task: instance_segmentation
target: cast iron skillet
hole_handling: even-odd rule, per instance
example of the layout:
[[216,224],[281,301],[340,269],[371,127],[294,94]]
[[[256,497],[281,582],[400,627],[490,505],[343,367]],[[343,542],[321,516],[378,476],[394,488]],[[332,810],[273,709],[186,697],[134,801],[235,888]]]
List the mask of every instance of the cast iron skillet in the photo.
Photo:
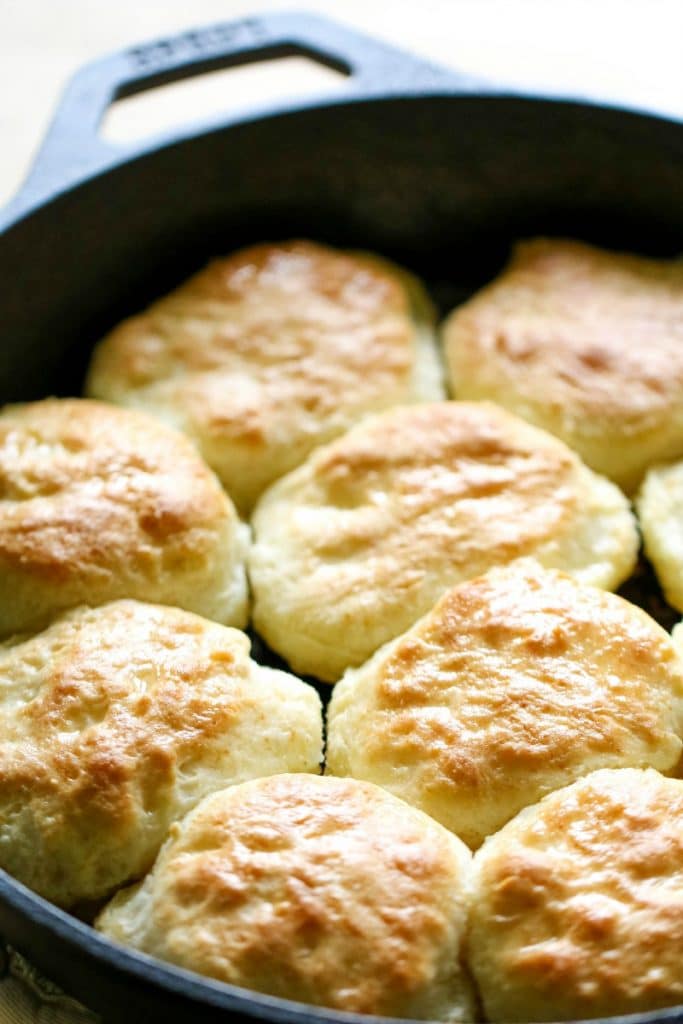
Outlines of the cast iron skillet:
[[[683,123],[572,99],[521,95],[445,71],[316,16],[276,14],[210,27],[128,50],[87,66],[71,81],[22,194],[0,215],[1,338],[0,401],[31,399],[51,393],[78,393],[91,344],[112,324],[176,283],[212,256],[254,240],[307,235],[336,244],[376,249],[423,274],[441,305],[448,307],[497,271],[512,239],[537,234],[561,234],[656,255],[674,255],[683,249]],[[370,1020],[311,1008],[217,984],[117,947],[0,872],[0,935],[68,991],[111,1021],[271,1021],[307,1024]],[[304,54],[349,75],[334,98],[275,102],[265,109],[178,131],[131,148],[111,148],[97,136],[102,115],[114,99],[199,72],[289,54]],[[634,1022],[683,1022],[683,1007],[627,1019]]]

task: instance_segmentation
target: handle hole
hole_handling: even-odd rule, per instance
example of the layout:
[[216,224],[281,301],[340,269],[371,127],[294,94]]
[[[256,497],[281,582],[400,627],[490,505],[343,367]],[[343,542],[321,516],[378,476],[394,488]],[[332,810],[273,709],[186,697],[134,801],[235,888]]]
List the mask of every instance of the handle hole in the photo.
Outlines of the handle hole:
[[[272,56],[257,55],[250,61],[227,67],[224,60],[217,70],[215,62],[198,71],[196,66],[183,70],[171,81],[165,76],[139,80],[125,87],[106,112],[100,126],[100,134],[108,141],[119,144],[130,143],[185,125],[236,111],[245,112],[268,101],[285,97],[295,99],[310,95],[323,96],[337,91],[340,83],[349,79],[351,69],[340,63],[330,61],[289,46]],[[176,80],[181,74],[193,76]]]

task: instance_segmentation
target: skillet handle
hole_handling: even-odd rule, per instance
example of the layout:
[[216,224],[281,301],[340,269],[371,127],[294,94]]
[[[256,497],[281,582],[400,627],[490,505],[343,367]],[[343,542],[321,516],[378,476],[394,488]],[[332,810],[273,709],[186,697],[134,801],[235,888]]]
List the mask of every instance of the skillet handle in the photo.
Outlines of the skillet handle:
[[[169,142],[179,140],[196,132],[198,126],[185,126],[130,146],[116,146],[102,140],[98,130],[107,109],[114,100],[209,71],[281,56],[306,55],[349,76],[339,89],[348,99],[395,94],[407,95],[432,91],[464,92],[476,88],[473,80],[438,67],[321,16],[304,13],[271,13],[225,23],[220,23],[136,46],[85,65],[69,82],[30,173],[10,211],[16,215],[117,164]],[[282,100],[272,105],[271,111],[316,105],[315,97],[293,103]],[[241,119],[241,114],[232,114],[222,120],[223,126]]]

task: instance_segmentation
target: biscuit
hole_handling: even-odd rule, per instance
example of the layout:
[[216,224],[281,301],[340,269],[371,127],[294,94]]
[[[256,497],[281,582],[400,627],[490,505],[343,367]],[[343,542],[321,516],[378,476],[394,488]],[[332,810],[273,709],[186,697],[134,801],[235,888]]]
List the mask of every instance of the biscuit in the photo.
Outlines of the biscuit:
[[663,777],[653,770],[600,770],[524,810],[475,854],[469,940],[469,962],[479,986],[487,1019],[494,1021],[554,1021],[601,1017],[653,1010],[683,1002],[683,781]]
[[442,372],[436,352],[431,305],[419,283],[404,271],[370,254],[342,252],[307,241],[257,245],[216,261],[148,309],[117,327],[96,349],[85,386],[90,395],[148,411],[186,432],[218,475],[242,514],[248,513],[259,495],[273,480],[294,468],[317,446],[342,433],[364,415],[403,402],[443,398]]
[[118,598],[129,597],[181,606],[228,625],[245,626],[249,607],[244,563],[250,535],[214,476],[185,437],[148,416],[101,403],[77,399],[50,399],[25,405],[7,406],[0,414],[0,635],[40,629],[62,610],[84,603],[93,606]]
[[683,455],[683,264],[605,251],[581,243],[554,239],[541,239],[517,244],[508,266],[496,280],[449,316],[443,330],[451,388],[460,399],[490,399],[563,439],[594,470],[612,479],[629,493],[637,487],[650,463]]
[[63,906],[100,898],[149,869],[173,821],[185,814],[207,794],[234,783],[280,771],[317,771],[322,757],[322,719],[320,701],[313,688],[288,674],[259,666],[250,659],[247,635],[178,609],[123,600],[94,609],[81,608],[67,613],[41,634],[0,645],[0,866],[49,900]]
[[444,402],[396,408],[359,424],[343,437],[315,452],[306,463],[271,487],[254,510],[250,569],[256,630],[298,671],[334,682],[347,667],[360,665],[382,644],[410,628],[450,586],[525,555],[533,555],[544,565],[566,569],[580,580],[609,589],[617,586],[632,571],[637,549],[636,528],[626,500],[613,484],[589,471],[563,443],[490,403]]
[[527,560],[463,583],[447,592],[434,608],[408,632],[384,647],[362,668],[348,672],[333,691],[327,723],[327,770],[333,774],[366,779],[385,788],[434,817],[474,848],[524,807],[597,768],[653,767],[665,772],[675,768],[683,746],[683,666],[667,633],[639,608],[610,593],[576,583],[571,577]]
[[97,928],[115,940],[204,975],[272,995],[346,1011],[452,1022],[474,1020],[473,992],[461,964],[471,861],[468,849],[431,819],[367,782],[301,775],[267,777],[211,795],[173,829],[150,875],[140,885],[118,894],[97,920]]
[[668,603],[683,612],[683,461],[671,464],[654,466],[647,474],[636,500],[636,506],[642,532],[645,552],[653,566]]

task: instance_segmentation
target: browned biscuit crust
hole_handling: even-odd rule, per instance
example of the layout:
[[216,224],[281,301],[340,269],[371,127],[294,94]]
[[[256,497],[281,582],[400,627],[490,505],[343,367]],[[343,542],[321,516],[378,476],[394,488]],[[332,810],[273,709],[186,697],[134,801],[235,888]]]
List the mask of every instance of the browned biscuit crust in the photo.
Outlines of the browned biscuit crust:
[[365,421],[334,442],[318,450],[300,467],[271,487],[255,509],[250,564],[255,626],[295,669],[334,682],[347,667],[362,664],[380,645],[409,628],[452,585],[521,556],[532,555],[546,565],[565,569],[581,580],[612,589],[632,571],[637,547],[635,524],[625,499],[614,485],[590,472],[564,444],[490,403],[443,402],[395,408]]
[[570,576],[524,561],[464,583],[451,590],[406,634],[384,647],[363,668],[348,672],[335,688],[328,711],[327,768],[330,773],[371,780],[427,812],[474,848],[529,803],[599,768],[652,767],[668,772],[676,767],[683,745],[683,667],[669,635],[641,610],[615,595],[576,583]]
[[303,775],[280,775],[234,787],[210,797],[174,828],[152,872],[142,884],[118,895],[98,919],[97,926],[110,937],[181,966],[218,979],[282,997],[348,1011],[443,1021],[471,1021],[474,1013],[471,988],[461,963],[471,858],[465,846],[429,818],[376,787],[362,782]]
[[115,598],[130,597],[177,605],[231,625],[246,625],[248,607],[244,564],[249,534],[216,479],[186,438],[146,415],[83,399],[49,399],[25,405],[7,406],[0,414],[0,635],[40,628],[61,610],[81,604],[98,605]]
[[601,770],[527,808],[487,842],[475,856],[475,885],[472,893],[469,956],[488,1019],[495,1021],[535,1021],[583,1019],[654,1010],[683,1002],[683,970],[680,953],[683,943],[683,783],[649,770]]
[[322,755],[322,722],[320,702],[314,690],[291,676],[258,666],[250,658],[247,636],[178,609],[123,600],[95,609],[73,610],[37,636],[0,645],[0,865],[51,901],[65,906],[106,897],[113,889],[149,870],[170,825],[208,793],[246,779],[279,771],[316,771]]
[[491,284],[450,315],[443,329],[451,386],[456,397],[463,399],[490,399],[565,440],[592,469],[611,478],[629,492],[635,489],[650,463],[683,455],[683,261],[661,261],[606,251],[578,242],[548,238],[517,244],[507,269]]
[[216,472],[240,510],[246,514],[266,485],[298,465],[316,446],[337,436],[366,414],[401,402],[441,398],[444,392],[433,338],[431,306],[417,281],[404,271],[368,254],[342,252],[307,241],[256,245],[214,262],[169,295],[115,329],[96,350],[85,387],[90,395],[151,412],[187,433]]

